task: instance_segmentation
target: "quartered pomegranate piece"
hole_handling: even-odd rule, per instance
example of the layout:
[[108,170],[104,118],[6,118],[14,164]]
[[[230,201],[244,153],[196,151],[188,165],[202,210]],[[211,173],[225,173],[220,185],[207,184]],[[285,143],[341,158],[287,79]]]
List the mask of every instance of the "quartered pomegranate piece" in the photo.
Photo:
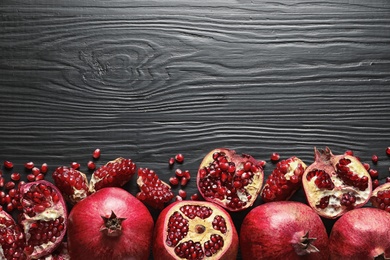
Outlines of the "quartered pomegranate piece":
[[89,195],[88,186],[88,182],[87,178],[85,174],[77,170],[70,167],[62,166],[56,169],[53,173],[52,176],[55,184],[59,189],[64,197],[66,201],[70,202],[71,204],[75,204]]
[[374,207],[384,210],[390,213],[390,183],[388,182],[377,187],[372,193],[372,195],[370,199],[371,202]]
[[25,237],[23,232],[13,219],[8,213],[3,210],[0,210],[0,259],[10,260],[17,259],[22,260],[27,258],[23,251],[25,246]]
[[159,256],[159,259],[191,259],[195,260],[200,259],[235,259],[238,251],[238,236],[234,225],[228,213],[222,208],[215,204],[209,202],[189,201],[181,201],[173,203],[163,210],[159,216],[156,223],[154,237],[153,250],[154,256]]
[[89,188],[90,192],[92,193],[96,191],[105,187],[121,187],[130,180],[136,171],[136,164],[130,159],[120,157],[116,159],[107,163],[103,166],[94,171],[90,181]]
[[327,148],[322,151],[315,149],[315,162],[307,168],[302,178],[303,185],[309,205],[321,216],[328,218],[336,218],[342,215],[346,212],[352,209],[361,207],[367,203],[370,198],[372,190],[372,183],[370,175],[360,161],[356,157],[344,154],[340,155],[333,155],[330,149]]
[[256,160],[251,156],[246,154],[240,155],[236,154],[234,150],[224,149],[214,149],[206,155],[201,163],[198,171],[197,180],[198,190],[207,201],[213,202],[231,211],[240,211],[252,206],[257,197],[260,192],[263,182],[264,173],[262,167],[262,162]]
[[66,232],[67,220],[67,211],[65,203],[60,191],[51,183],[44,180],[24,184],[20,189],[21,199],[21,204],[23,208],[19,221],[24,230],[26,241],[26,245],[24,251],[30,259],[36,259],[49,254],[55,250],[60,243],[61,243]]
[[174,196],[171,190],[171,187],[166,183],[160,180],[155,171],[151,169],[145,168],[138,168],[138,174],[137,183],[139,187],[140,191],[136,196],[137,198],[153,208],[160,209],[164,208],[165,204],[171,201]]
[[262,198],[265,202],[278,201],[288,200],[302,185],[302,178],[303,174],[307,167],[305,163],[300,159],[294,156],[287,159],[281,161],[276,164],[276,167],[267,179],[261,193]]

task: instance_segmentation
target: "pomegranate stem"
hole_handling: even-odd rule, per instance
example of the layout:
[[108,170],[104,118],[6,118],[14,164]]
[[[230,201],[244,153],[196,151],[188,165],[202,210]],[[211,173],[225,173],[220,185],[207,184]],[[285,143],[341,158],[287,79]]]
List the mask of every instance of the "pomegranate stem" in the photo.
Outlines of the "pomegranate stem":
[[100,229],[100,231],[104,234],[108,236],[113,236],[111,237],[119,236],[122,232],[122,221],[123,221],[127,218],[118,218],[114,212],[112,211],[111,210],[111,214],[109,217],[101,216],[104,222],[104,223]]

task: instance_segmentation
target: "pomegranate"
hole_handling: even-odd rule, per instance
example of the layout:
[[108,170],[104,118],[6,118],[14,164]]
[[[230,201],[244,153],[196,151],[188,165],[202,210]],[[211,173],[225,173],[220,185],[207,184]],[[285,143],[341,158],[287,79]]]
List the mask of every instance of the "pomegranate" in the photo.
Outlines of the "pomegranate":
[[138,174],[137,183],[140,189],[136,196],[140,200],[146,204],[156,209],[163,209],[166,204],[171,201],[174,196],[173,192],[171,191],[171,187],[166,183],[160,180],[154,170],[146,168],[138,168]]
[[370,198],[372,190],[372,183],[370,175],[360,161],[354,156],[344,154],[340,155],[333,155],[328,147],[324,150],[319,150],[315,149],[315,161],[306,170],[302,178],[303,185],[309,205],[321,216],[332,219],[336,218],[342,215],[346,212],[352,209],[361,207],[367,203]]
[[10,260],[17,259],[27,259],[24,253],[25,241],[25,237],[23,232],[13,219],[8,213],[3,210],[0,210],[0,259]]
[[62,242],[52,254],[44,256],[44,257],[38,259],[41,260],[70,260],[70,258],[66,242]]
[[256,160],[251,156],[246,154],[240,155],[236,154],[234,150],[226,149],[214,149],[206,155],[200,165],[197,176],[197,184],[200,194],[208,201],[213,202],[231,211],[240,211],[252,206],[261,190],[264,175],[262,167],[262,162]]
[[329,238],[329,245],[331,257],[332,260],[340,259],[345,260],[387,259],[390,259],[390,214],[380,209],[364,207],[352,210],[346,213],[337,220],[333,226]]
[[256,207],[249,212],[243,220],[240,232],[240,246],[242,255],[242,259],[258,259],[287,259],[291,260],[296,259],[315,259],[317,260],[329,258],[328,237],[325,227],[320,217],[307,205],[300,202],[290,201],[278,201],[266,203]]
[[238,251],[238,236],[234,225],[228,213],[222,208],[216,204],[204,201],[179,201],[171,204],[162,211],[157,220],[154,233],[153,244],[153,252],[155,259],[190,259],[194,260],[199,259],[235,259]]
[[146,207],[130,193],[121,188],[113,187],[107,187],[99,190],[76,204],[72,209],[69,215],[68,224],[68,247],[70,256],[72,260],[82,260],[97,259],[101,260],[140,259],[148,259],[151,251],[150,247],[151,243],[154,223],[151,215]]
[[63,198],[60,191],[51,183],[44,180],[31,182],[21,186],[20,189],[20,199],[22,208],[22,212],[19,218],[20,225],[22,226],[25,234],[26,242],[24,251],[28,256],[28,258],[35,259],[49,254],[55,250],[56,248],[62,241],[67,229],[67,209]]
[[279,161],[276,165],[276,167],[269,176],[262,190],[261,194],[263,201],[267,202],[274,201],[288,200],[302,185],[302,176],[307,166],[303,161],[298,158],[294,156],[285,160]]
[[371,202],[374,207],[384,210],[390,213],[390,183],[388,182],[377,187],[372,193],[372,195],[370,199]]

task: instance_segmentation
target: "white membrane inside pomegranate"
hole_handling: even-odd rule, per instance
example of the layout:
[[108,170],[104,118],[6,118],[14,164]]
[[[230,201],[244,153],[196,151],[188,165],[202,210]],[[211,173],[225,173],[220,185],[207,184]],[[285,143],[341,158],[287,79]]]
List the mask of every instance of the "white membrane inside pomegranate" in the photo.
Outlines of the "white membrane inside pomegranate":
[[329,149],[322,151],[315,150],[315,162],[307,168],[303,178],[303,183],[308,201],[312,208],[316,210],[319,215],[329,218],[335,218],[352,209],[363,206],[370,198],[372,190],[372,185],[370,175],[359,160],[355,157],[347,155],[333,155]]
[[185,259],[218,259],[226,250],[224,246],[225,241],[231,241],[233,233],[231,223],[225,219],[228,217],[221,211],[197,204],[186,203],[179,208],[173,207],[166,215],[164,226],[167,227],[164,237],[166,247],[170,254],[177,257]]

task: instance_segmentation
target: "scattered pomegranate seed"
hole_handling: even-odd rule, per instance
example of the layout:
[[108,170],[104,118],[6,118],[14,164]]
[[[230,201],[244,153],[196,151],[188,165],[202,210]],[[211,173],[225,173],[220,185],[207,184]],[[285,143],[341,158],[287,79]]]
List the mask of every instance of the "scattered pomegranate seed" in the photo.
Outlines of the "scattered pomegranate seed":
[[377,155],[373,154],[375,155],[372,155],[372,159],[371,157],[373,163],[376,164],[377,164],[379,159]]
[[11,181],[8,181],[5,185],[5,189],[10,190],[14,188],[15,188],[16,185],[15,182]]
[[75,169],[76,170],[80,168],[80,164],[76,162],[72,162],[71,164],[71,168]]
[[175,162],[175,160],[172,156],[169,160],[169,167],[172,168]]
[[184,172],[180,169],[176,169],[175,174],[176,176],[180,178],[184,176]]
[[386,177],[386,183],[390,182],[390,177]]
[[43,175],[45,174],[39,173],[35,178],[36,181],[41,180],[43,180],[45,176]]
[[183,198],[181,196],[177,195],[176,194],[175,201],[183,201]]
[[31,173],[35,176],[38,176],[36,175],[40,174],[40,169],[38,167],[34,167],[33,166],[32,171]]
[[373,169],[370,169],[369,172],[370,176],[374,179],[378,178],[379,174],[377,170]]
[[377,188],[380,184],[378,179],[376,179],[372,181],[372,189],[373,189]]
[[96,164],[92,161],[88,161],[87,166],[89,170],[95,170],[96,166]]
[[369,163],[363,163],[364,168],[365,168],[368,172],[371,167]]
[[174,186],[178,185],[179,184],[179,180],[175,175],[174,177],[170,177],[169,180],[170,184]]
[[387,156],[390,156],[390,147],[388,147],[387,146],[386,151]]
[[179,192],[178,192],[180,197],[184,199],[187,197],[187,192],[185,190],[181,189],[180,188]]
[[184,159],[184,158],[183,154],[180,153],[176,155],[175,158],[176,162],[181,163],[183,163]]
[[181,187],[182,186],[186,186],[188,182],[188,179],[186,177],[182,177],[181,181],[180,182]]
[[280,155],[278,153],[274,152],[275,153],[272,153],[270,158],[272,162],[276,162],[280,160]]
[[48,164],[47,163],[43,163],[40,169],[41,173],[46,174],[48,170]]
[[185,170],[183,173],[183,176],[189,180],[191,178],[190,171],[189,170]]
[[34,166],[34,164],[31,160],[30,162],[26,162],[24,165],[24,166],[27,170],[31,170]]
[[352,150],[346,150],[344,154],[346,155],[353,156],[354,154]]
[[195,193],[196,194],[192,194],[190,198],[192,198],[190,199],[195,201],[199,200],[199,194]]
[[0,177],[0,188],[4,187],[5,183],[5,181],[4,177]]
[[92,154],[92,156],[95,160],[96,159],[100,158],[101,155],[101,151],[98,147],[97,150],[96,148]]
[[30,183],[31,182],[35,181],[35,176],[33,174],[29,174],[27,175],[27,179]]
[[15,181],[19,181],[21,178],[21,177],[20,173],[15,173],[17,172],[11,174],[11,180]]
[[6,160],[5,162],[4,160],[4,167],[7,169],[11,169],[15,166],[14,165],[11,161]]

